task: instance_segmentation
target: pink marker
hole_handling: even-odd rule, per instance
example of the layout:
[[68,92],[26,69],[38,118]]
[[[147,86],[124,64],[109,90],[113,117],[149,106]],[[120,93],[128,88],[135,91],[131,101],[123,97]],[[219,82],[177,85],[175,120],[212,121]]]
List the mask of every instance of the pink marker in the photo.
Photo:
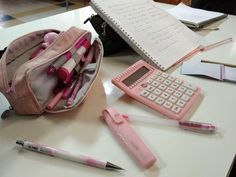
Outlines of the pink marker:
[[154,155],[148,148],[141,139],[132,128],[129,124],[127,120],[114,109],[112,108],[106,108],[102,113],[102,118],[107,124],[110,129],[120,141],[128,151],[129,153],[135,157],[135,158],[143,167],[148,168],[152,166],[156,161],[156,159]]
[[71,95],[67,101],[67,106],[69,106],[73,104],[74,100],[75,99],[78,92],[82,86],[83,82],[83,76],[81,73],[78,79]]
[[109,162],[107,162],[101,161],[91,157],[84,155],[77,154],[77,155],[71,153],[64,150],[62,150],[50,147],[44,145],[40,145],[40,144],[22,140],[18,140],[17,139],[16,144],[20,145],[25,149],[35,152],[54,157],[57,157],[63,159],[68,160],[90,166],[103,169],[110,170],[123,170],[122,168]]
[[55,97],[48,103],[47,108],[47,109],[52,110],[57,104],[61,99],[65,89],[62,89],[61,91],[57,93]]
[[79,62],[87,50],[90,46],[90,42],[89,41],[85,41],[83,45],[83,46],[80,47],[76,52],[76,54],[74,54],[74,57],[67,61],[63,66],[59,68],[57,73],[58,77],[62,80],[65,80],[68,76],[70,73],[75,67]]
[[[71,59],[72,55],[70,51],[67,52],[56,60],[50,65],[48,69],[47,74],[50,75],[56,72],[56,70],[57,70],[70,59]],[[78,50],[85,41],[87,40],[86,37],[81,38],[77,43],[76,43],[74,48],[76,49],[74,50]]]

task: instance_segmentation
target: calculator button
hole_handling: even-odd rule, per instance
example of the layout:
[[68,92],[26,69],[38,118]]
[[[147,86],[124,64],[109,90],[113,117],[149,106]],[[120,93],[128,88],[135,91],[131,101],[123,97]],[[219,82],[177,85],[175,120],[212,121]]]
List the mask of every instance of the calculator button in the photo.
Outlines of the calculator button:
[[195,91],[197,88],[197,87],[189,83],[185,82],[182,84],[182,85],[186,87]]
[[173,112],[178,114],[181,110],[182,109],[178,106],[174,105],[171,110]]
[[160,89],[164,91],[164,90],[168,87],[163,84],[161,84],[157,87]]
[[155,104],[156,103],[160,105],[162,105],[165,101],[163,98],[159,97],[155,100]]
[[166,91],[167,93],[172,94],[175,90],[173,88],[169,87],[166,89]]
[[147,98],[152,101],[156,99],[157,97],[157,96],[151,93]]
[[150,78],[154,80],[158,77],[155,73],[154,76],[153,74]]
[[146,97],[148,96],[150,92],[149,92],[145,90],[143,90],[140,94],[141,96]]
[[175,91],[173,95],[179,98],[182,94],[181,92],[177,91]]
[[159,95],[163,92],[161,90],[157,89],[156,89],[152,92],[156,95]]
[[152,91],[156,88],[150,85],[149,85],[144,89],[151,92]]
[[177,79],[174,81],[178,84],[181,84],[183,81],[179,79]]
[[178,89],[179,91],[184,92],[186,91],[186,87],[180,86]]
[[167,78],[171,81],[174,81],[176,78],[172,76],[170,76]]
[[185,93],[190,96],[192,96],[194,92],[192,90],[188,89],[187,90]]
[[179,100],[178,100],[176,104],[177,106],[184,107],[186,103],[185,101]]
[[157,87],[160,83],[156,81],[154,81],[150,84],[153,85],[155,87]]
[[179,85],[175,83],[173,83],[172,82],[171,87],[175,89],[178,88]]
[[149,79],[147,82],[148,84],[149,82],[149,84],[153,82],[153,79]]
[[172,96],[167,100],[171,102],[171,103],[175,103],[178,99],[176,97]]
[[191,98],[187,95],[183,94],[181,97],[182,100],[187,101]]
[[166,108],[169,109],[171,108],[173,104],[167,101],[162,105]]
[[143,83],[142,82],[141,87],[145,88],[149,85],[147,83]]
[[172,83],[170,80],[165,80],[163,83],[168,86]]
[[169,75],[166,73],[162,73],[161,76],[165,78],[167,78]]
[[165,79],[161,77],[158,77],[156,80],[156,81],[163,82]]
[[162,72],[160,71],[156,71],[155,75],[157,76],[161,75]]
[[161,97],[165,99],[167,99],[170,95],[169,94],[164,92],[164,93],[161,94]]

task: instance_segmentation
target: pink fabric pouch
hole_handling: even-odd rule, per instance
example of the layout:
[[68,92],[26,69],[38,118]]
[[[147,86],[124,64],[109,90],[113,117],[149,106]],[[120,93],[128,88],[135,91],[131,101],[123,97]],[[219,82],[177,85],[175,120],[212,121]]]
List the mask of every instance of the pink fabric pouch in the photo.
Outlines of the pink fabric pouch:
[[[32,32],[18,38],[11,42],[3,54],[0,61],[0,90],[9,102],[16,114],[20,114],[24,115],[31,114],[41,114],[44,112],[57,113],[71,110],[79,106],[85,98],[97,76],[103,55],[103,47],[101,41],[97,38],[91,42],[92,34],[88,31],[74,27],[72,27],[66,31],[60,31],[52,29],[41,30]],[[75,72],[74,79],[69,85],[59,86],[62,81],[58,78],[57,73],[49,74],[47,72],[49,67],[58,59],[69,52],[71,53],[71,58],[75,58],[78,54],[74,47],[80,40],[86,40],[91,43],[90,50],[93,46],[93,54],[92,61],[85,65],[82,64],[79,72]],[[71,105],[67,104],[68,99],[62,99],[52,108],[48,109],[48,104],[54,99],[57,94],[55,89],[59,89],[59,92],[73,86],[72,84],[76,85],[76,77],[78,80],[79,76],[83,77],[82,84],[75,96]],[[41,46],[42,46],[45,34],[50,32],[54,32],[58,34],[58,37],[45,49],[32,59],[30,57],[34,51]]]

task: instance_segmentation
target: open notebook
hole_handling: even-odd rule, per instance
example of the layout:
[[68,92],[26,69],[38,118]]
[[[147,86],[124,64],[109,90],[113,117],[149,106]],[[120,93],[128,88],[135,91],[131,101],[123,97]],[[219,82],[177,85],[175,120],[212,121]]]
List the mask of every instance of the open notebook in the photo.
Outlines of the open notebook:
[[193,32],[175,18],[165,11],[158,7],[158,4],[151,0],[91,0],[90,4],[93,9],[127,42],[136,52],[142,56],[144,60],[162,70],[166,70],[183,59],[196,51],[199,45],[199,37]]
[[183,3],[181,3],[179,4],[173,8],[167,10],[170,14],[174,16],[187,26],[191,28],[199,28],[203,27],[203,26],[211,23],[226,17],[228,15],[223,13],[210,11],[194,8],[188,6]]

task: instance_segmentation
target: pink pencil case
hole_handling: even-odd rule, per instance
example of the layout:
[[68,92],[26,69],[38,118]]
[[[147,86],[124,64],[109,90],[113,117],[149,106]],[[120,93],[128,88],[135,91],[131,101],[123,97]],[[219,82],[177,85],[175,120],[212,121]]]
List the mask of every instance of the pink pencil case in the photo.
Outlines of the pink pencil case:
[[[71,110],[79,106],[83,101],[89,92],[91,87],[95,80],[98,73],[103,55],[103,47],[100,40],[97,38],[92,41],[92,36],[91,32],[74,27],[72,27],[66,31],[60,31],[53,29],[48,29],[36,31],[26,34],[12,41],[2,55],[0,62],[0,91],[5,95],[16,114],[40,114],[44,112],[57,113]],[[58,60],[62,58],[62,56],[65,56],[65,60],[64,65],[69,60],[73,60],[77,61],[76,66],[78,69],[73,68],[73,74],[68,82],[60,80],[58,77],[57,72],[49,75],[47,72],[49,67]],[[69,97],[65,98],[60,98],[57,103],[50,107],[48,105],[56,99],[54,98],[62,93],[70,87],[72,88],[76,86],[78,78],[82,78],[80,86],[73,98],[73,102],[71,104],[67,104]],[[93,46],[91,61],[88,63],[82,62],[87,56],[90,51],[88,51],[78,60],[78,51],[74,48],[83,40],[88,41],[91,45],[90,50]],[[57,33],[58,37],[48,46],[43,51],[40,48],[44,42],[45,33],[46,34],[52,32]],[[67,53],[71,53],[68,58]],[[35,56],[35,50],[38,54]],[[33,60],[31,56],[34,56]]]

